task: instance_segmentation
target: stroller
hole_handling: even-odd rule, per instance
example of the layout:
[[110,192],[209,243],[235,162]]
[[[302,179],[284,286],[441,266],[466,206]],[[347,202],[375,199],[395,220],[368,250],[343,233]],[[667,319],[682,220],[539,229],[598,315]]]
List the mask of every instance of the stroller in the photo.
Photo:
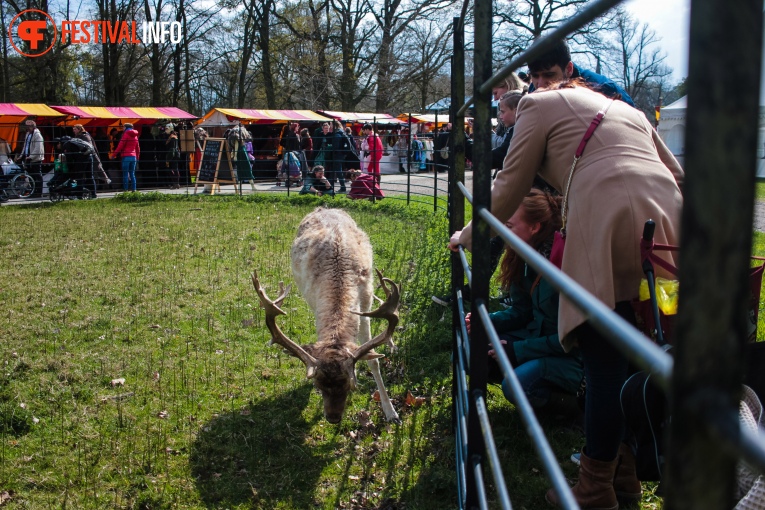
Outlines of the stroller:
[[53,202],[59,202],[65,199],[76,200],[76,199],[87,200],[95,197],[94,191],[84,186],[75,179],[69,178],[67,163],[59,158],[54,163],[54,175],[48,183],[49,193],[49,199]]

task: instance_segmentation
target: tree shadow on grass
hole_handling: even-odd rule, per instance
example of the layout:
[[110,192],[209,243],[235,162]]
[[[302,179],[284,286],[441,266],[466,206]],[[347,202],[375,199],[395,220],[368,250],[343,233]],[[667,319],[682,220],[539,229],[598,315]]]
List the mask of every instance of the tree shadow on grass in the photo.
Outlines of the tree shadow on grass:
[[254,508],[275,508],[279,506],[293,508],[309,508],[315,506],[314,489],[323,469],[332,459],[331,451],[333,447],[330,441],[309,445],[311,427],[322,418],[320,410],[307,420],[305,411],[312,389],[311,385],[303,385],[272,399],[260,401],[226,414],[221,414],[203,426],[192,446],[189,464],[201,498],[208,507],[219,508],[247,504]]

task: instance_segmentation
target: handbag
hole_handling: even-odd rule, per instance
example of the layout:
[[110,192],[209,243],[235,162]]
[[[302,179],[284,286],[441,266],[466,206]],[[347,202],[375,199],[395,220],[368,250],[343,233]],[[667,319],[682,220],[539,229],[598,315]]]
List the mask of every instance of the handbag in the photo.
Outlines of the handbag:
[[549,260],[559,269],[562,267],[563,255],[565,246],[567,213],[568,205],[568,197],[570,186],[574,173],[577,164],[582,155],[587,143],[594,133],[595,130],[601,122],[614,100],[610,100],[597,114],[586,131],[576,151],[575,156],[569,174],[565,188],[564,193],[561,211],[561,218],[562,220],[561,229],[555,232]]

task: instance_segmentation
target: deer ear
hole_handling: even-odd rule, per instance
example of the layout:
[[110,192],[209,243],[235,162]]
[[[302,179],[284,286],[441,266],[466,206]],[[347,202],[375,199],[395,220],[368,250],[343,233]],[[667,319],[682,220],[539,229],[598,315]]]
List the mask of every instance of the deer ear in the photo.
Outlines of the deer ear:
[[347,373],[351,390],[355,389],[357,385],[355,370],[355,359],[351,356],[343,362],[343,367]]

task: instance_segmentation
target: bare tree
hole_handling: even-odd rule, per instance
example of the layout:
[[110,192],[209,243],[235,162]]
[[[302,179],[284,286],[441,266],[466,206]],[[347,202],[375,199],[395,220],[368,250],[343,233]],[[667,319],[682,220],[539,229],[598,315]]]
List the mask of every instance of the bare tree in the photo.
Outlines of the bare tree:
[[404,72],[410,77],[416,103],[409,105],[411,109],[422,110],[428,104],[448,94],[450,88],[443,88],[443,81],[437,79],[443,72],[444,68],[450,61],[453,50],[452,46],[453,26],[451,21],[439,20],[427,21],[416,23],[410,29],[412,44],[405,62],[409,63]]
[[366,0],[331,0],[331,5],[338,19],[339,35],[335,38],[341,54],[341,68],[338,82],[337,93],[342,111],[353,111],[362,99],[369,95],[373,87],[372,76],[369,72],[373,65],[372,55],[369,54],[367,42],[372,35],[374,27],[364,23],[364,19],[368,16],[370,5]]
[[[494,39],[496,42],[494,55],[499,67],[529,47],[534,40],[577,14],[585,7],[589,0],[501,0],[495,4],[494,16],[498,21]],[[603,40],[602,34],[614,28],[613,14],[607,14],[574,31],[568,39],[573,53],[584,55],[598,60],[601,54],[607,53],[608,45]]]
[[331,69],[334,58],[331,45],[331,34],[336,28],[336,21],[332,15],[330,0],[321,0],[317,3],[313,0],[305,0],[293,6],[289,6],[275,14],[297,41],[306,46],[307,52],[296,64],[300,75],[305,82],[302,88],[304,94],[310,98],[310,103],[314,109],[329,109],[331,102],[331,81],[334,77]]
[[656,84],[662,83],[664,87],[659,87],[659,91],[670,89],[669,85],[664,83],[664,79],[670,75],[673,70],[664,64],[666,56],[658,46],[659,39],[646,23],[640,24],[635,20],[623,9],[617,9],[615,19],[617,28],[614,32],[614,52],[612,62],[619,73],[619,78],[625,89],[635,102],[638,108],[650,111],[658,104],[658,99],[647,93],[649,88],[656,88]]
[[424,20],[437,13],[455,4],[455,0],[414,0],[410,1],[398,0],[382,0],[382,5],[371,10],[379,28],[378,32],[379,42],[378,47],[376,112],[387,112],[391,107],[393,93],[407,77],[396,73],[399,63],[396,59],[396,45],[403,45],[401,36],[412,24],[416,20]]

